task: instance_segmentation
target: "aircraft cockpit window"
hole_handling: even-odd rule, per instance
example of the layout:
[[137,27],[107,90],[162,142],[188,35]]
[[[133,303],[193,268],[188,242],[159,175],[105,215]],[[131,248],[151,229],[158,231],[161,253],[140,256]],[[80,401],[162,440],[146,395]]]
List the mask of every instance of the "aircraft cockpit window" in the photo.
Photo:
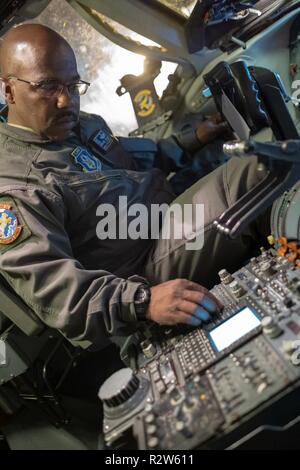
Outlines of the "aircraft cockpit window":
[[195,5],[197,2],[197,0],[156,0],[156,2],[162,4],[170,9],[171,9],[176,13],[187,18],[190,16],[193,10]]
[[130,40],[135,41],[140,44],[145,46],[149,46],[156,47],[160,48],[160,45],[149,39],[126,27],[115,21],[103,14],[95,10],[92,9],[90,10],[94,17],[98,19],[103,25],[110,28],[117,33],[128,38]]

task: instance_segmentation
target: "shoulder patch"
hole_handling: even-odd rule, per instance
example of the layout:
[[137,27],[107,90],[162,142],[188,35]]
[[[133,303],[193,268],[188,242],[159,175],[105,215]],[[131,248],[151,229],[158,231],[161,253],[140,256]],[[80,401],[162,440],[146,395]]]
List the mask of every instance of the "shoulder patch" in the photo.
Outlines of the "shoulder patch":
[[93,142],[105,153],[109,152],[109,151],[113,145],[116,139],[113,136],[107,129],[100,129],[93,138]]
[[17,216],[11,209],[11,205],[4,203],[0,203],[0,244],[10,244],[20,236],[22,229],[18,222]]
[[19,212],[16,204],[13,198],[9,196],[1,196],[0,199],[0,253],[4,252],[13,247],[17,245],[21,242],[28,238],[32,234],[28,228],[25,224]]

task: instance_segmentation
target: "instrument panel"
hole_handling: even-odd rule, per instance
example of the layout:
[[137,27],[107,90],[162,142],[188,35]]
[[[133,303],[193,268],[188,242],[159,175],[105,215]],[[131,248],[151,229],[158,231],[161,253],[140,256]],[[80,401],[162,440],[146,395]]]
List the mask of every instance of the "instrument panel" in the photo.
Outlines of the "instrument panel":
[[[222,439],[232,433],[236,433],[255,417],[254,421],[261,425],[268,424],[256,419],[261,411],[276,404],[278,397],[287,394],[300,385],[300,270],[285,257],[278,257],[273,249],[263,252],[234,274],[221,270],[219,274],[221,282],[213,288],[212,292],[225,306],[222,312],[214,317],[213,321],[201,328],[154,328],[149,336],[139,343],[135,370],[123,369],[117,372],[101,387],[99,395],[104,405],[104,431],[107,448],[130,448],[160,450],[210,448],[221,446]],[[297,415],[297,404],[293,403]]]

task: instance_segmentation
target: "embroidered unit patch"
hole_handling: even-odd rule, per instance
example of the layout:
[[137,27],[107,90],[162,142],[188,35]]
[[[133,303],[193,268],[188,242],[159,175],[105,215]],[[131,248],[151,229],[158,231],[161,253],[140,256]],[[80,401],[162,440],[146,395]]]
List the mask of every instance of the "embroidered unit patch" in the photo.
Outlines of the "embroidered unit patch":
[[11,205],[3,203],[0,203],[0,244],[8,245],[15,241],[20,235],[23,227],[19,225],[17,217],[11,209]]
[[138,115],[141,117],[146,117],[152,114],[154,111],[156,107],[151,91],[152,90],[146,89],[140,91],[136,94],[134,98],[134,102],[137,108]]
[[100,130],[99,130],[95,136],[94,135],[93,141],[103,152],[107,153],[110,149],[116,139],[107,131],[103,129],[102,129]]
[[75,161],[75,163],[79,164],[85,172],[100,171],[101,171],[102,167],[102,164],[98,158],[97,158],[92,154],[85,148],[78,146],[71,153]]

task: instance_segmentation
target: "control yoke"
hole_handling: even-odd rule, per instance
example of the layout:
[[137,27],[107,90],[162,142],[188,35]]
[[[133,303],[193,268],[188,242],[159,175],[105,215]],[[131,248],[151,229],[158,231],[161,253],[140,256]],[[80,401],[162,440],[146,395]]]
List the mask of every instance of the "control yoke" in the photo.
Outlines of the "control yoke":
[[[240,119],[248,130],[250,135],[267,126],[271,128],[277,141],[265,143],[261,143],[251,140],[229,142],[224,144],[224,152],[231,156],[258,156],[258,165],[264,165],[268,171],[267,176],[220,216],[215,222],[218,231],[231,238],[235,238],[240,235],[249,224],[270,206],[285,191],[290,189],[300,178],[300,142],[298,134],[285,103],[285,95],[280,77],[267,69],[256,67],[248,67],[244,62],[240,61],[230,65],[225,62],[220,63],[208,74],[204,78],[215,100],[217,107],[227,120],[231,123]],[[224,95],[233,105],[230,109],[233,115],[228,118],[228,105],[224,113]],[[237,128],[242,128],[238,123]]]

